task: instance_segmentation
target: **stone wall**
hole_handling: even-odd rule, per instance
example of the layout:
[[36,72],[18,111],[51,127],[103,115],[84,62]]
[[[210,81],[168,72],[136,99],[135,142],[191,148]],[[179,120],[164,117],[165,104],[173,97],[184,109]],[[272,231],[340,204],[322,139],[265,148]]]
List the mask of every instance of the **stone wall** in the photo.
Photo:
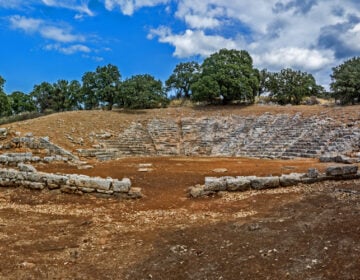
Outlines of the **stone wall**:
[[95,157],[101,160],[106,160],[129,156],[154,156],[158,155],[173,156],[179,155],[186,156],[238,156],[287,159],[296,157],[317,158],[329,154],[350,154],[360,150],[360,120],[354,120],[350,123],[341,123],[327,117],[322,118],[318,116],[304,117],[300,114],[292,115],[282,114],[274,115],[267,113],[261,116],[227,116],[200,118],[154,119],[139,123],[133,123],[115,138],[100,140],[101,149],[78,150],[79,156],[90,157]]
[[64,193],[72,193],[81,194],[86,193],[97,194],[107,196],[112,196],[122,198],[139,198],[142,196],[140,188],[132,188],[130,179],[126,178],[120,180],[109,178],[91,177],[83,175],[69,174],[57,174],[38,172],[36,170],[33,166],[22,163],[18,164],[18,169],[12,169],[0,168],[0,187],[23,187],[31,189],[40,190],[46,189],[51,190],[57,190]]
[[357,165],[343,165],[341,166],[331,166],[327,168],[325,173],[321,174],[315,169],[309,169],[308,173],[293,173],[280,176],[263,177],[249,176],[242,176],[232,177],[228,176],[222,177],[205,177],[205,181],[204,185],[198,185],[190,188],[189,191],[191,197],[199,197],[214,194],[220,191],[237,191],[258,190],[281,187],[295,186],[300,183],[308,184],[328,180],[336,180],[359,179],[360,175]]

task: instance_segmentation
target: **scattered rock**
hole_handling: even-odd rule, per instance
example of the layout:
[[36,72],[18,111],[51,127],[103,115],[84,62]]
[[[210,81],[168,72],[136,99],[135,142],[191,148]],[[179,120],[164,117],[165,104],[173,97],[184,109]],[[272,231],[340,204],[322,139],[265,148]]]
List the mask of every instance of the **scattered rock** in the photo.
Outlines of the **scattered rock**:
[[219,173],[226,173],[228,170],[225,168],[217,168],[211,171],[214,171],[212,172]]

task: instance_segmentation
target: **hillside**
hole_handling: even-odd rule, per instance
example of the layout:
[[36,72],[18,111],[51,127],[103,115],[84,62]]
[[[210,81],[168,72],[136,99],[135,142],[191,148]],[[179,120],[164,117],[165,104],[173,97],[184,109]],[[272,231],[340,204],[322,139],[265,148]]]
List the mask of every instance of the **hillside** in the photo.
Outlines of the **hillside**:
[[36,119],[24,121],[1,126],[9,128],[13,132],[19,132],[23,135],[30,132],[35,136],[48,136],[51,141],[67,149],[72,151],[79,148],[91,148],[94,144],[96,136],[105,138],[108,137],[112,138],[116,137],[133,123],[146,123],[150,120],[155,119],[176,120],[182,118],[201,118],[212,117],[216,118],[221,117],[238,116],[242,117],[259,116],[268,113],[273,115],[282,114],[294,115],[299,114],[305,118],[313,116],[317,116],[321,119],[332,118],[338,124],[355,123],[359,127],[360,111],[360,105],[356,106],[340,107],[310,106],[270,106],[252,105],[254,106],[240,107],[236,106],[222,107],[174,108],[133,111],[79,111],[58,113],[42,117]]

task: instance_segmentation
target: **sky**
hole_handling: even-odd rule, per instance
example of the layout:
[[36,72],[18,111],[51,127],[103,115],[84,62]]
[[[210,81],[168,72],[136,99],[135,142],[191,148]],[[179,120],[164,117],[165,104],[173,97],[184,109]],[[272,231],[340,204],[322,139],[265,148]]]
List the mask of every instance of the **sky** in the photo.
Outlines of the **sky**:
[[211,54],[223,48],[231,49],[246,50],[251,54],[256,68],[277,71],[289,67],[295,70],[305,71],[314,75],[318,83],[328,88],[332,68],[355,56],[360,55],[360,0],[354,0],[193,0],[0,0],[0,74],[6,81],[4,89],[7,94],[18,90],[29,94],[35,85],[45,81],[53,83],[61,79],[81,81],[84,72],[95,71],[96,67],[111,64],[118,66],[123,79],[139,74],[149,74],[164,81],[169,77],[177,64],[181,62],[196,61],[200,63]]

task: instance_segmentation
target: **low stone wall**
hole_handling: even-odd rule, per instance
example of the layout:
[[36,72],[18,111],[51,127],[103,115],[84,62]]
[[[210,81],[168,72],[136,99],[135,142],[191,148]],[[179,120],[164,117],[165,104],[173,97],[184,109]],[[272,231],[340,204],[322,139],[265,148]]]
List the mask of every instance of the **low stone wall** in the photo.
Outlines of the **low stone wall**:
[[189,188],[190,196],[193,197],[199,197],[214,194],[220,191],[236,191],[259,190],[272,188],[293,186],[302,183],[308,184],[328,180],[336,180],[359,179],[360,175],[357,165],[345,165],[343,166],[331,166],[327,168],[325,173],[321,174],[316,169],[310,168],[307,173],[294,173],[278,176],[265,177],[247,176],[241,176],[233,177],[229,176],[221,177],[205,177],[205,181],[204,185],[197,185]]
[[68,162],[69,158],[65,156],[56,155],[52,156],[44,156],[46,157],[35,156],[30,152],[26,152],[24,153],[8,153],[0,154],[0,164],[2,165],[11,166],[15,166],[20,163],[37,163],[41,162],[45,163],[56,162]]
[[130,179],[126,178],[119,180],[110,178],[90,177],[85,175],[67,174],[57,174],[38,172],[36,170],[33,166],[20,163],[18,169],[12,169],[0,168],[0,187],[23,187],[31,189],[40,190],[46,189],[53,190],[58,190],[65,193],[75,193],[80,194],[87,193],[100,194],[108,196],[112,196],[122,198],[138,198],[142,197],[141,190],[140,188],[132,188]]

